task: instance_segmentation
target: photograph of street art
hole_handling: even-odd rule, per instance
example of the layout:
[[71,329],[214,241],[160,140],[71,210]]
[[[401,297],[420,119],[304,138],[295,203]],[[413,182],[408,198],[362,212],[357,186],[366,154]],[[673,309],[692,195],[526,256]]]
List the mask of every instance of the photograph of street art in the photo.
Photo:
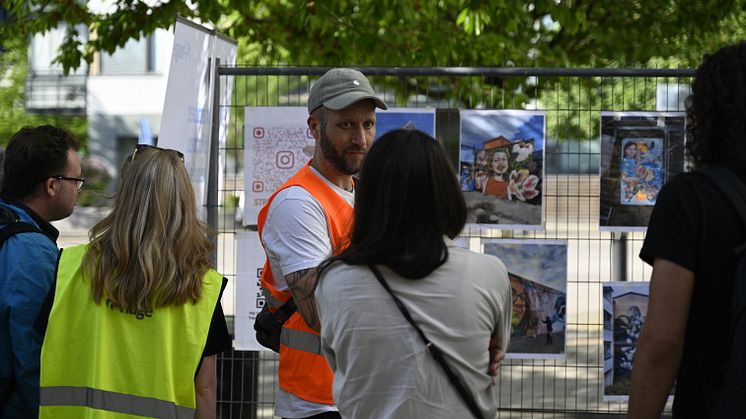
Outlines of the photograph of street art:
[[658,194],[665,183],[671,178],[684,170],[684,152],[685,118],[684,113],[620,112],[601,112],[600,207],[599,223],[601,231],[644,231],[646,227]]
[[376,140],[386,133],[393,130],[402,128],[407,129],[415,129],[423,132],[435,138],[435,109],[409,108],[390,108],[387,110],[376,109]]
[[461,185],[468,208],[467,223],[497,228],[541,229],[543,225],[543,188],[544,170],[545,116],[544,112],[508,110],[462,110],[460,114],[460,146],[459,169]]
[[621,141],[623,149],[620,154],[621,158],[621,178],[620,204],[625,205],[654,205],[658,194],[664,182],[663,157],[663,141],[659,138],[626,138]]
[[632,368],[636,346],[638,340],[647,315],[649,292],[649,282],[612,282],[603,285],[604,363],[604,400],[627,400],[632,372]]
[[564,356],[565,349],[567,274],[567,245],[564,241],[492,239],[484,241],[484,253],[494,255],[501,259],[508,271],[513,297],[513,313],[510,344],[507,353],[508,358],[559,358]]

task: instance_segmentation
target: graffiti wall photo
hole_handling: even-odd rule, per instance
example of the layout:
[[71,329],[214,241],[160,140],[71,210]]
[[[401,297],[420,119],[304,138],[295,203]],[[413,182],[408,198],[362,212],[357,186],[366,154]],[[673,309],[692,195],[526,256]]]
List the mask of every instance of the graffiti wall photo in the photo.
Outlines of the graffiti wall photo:
[[508,358],[561,358],[565,352],[567,275],[567,244],[563,241],[494,239],[484,241],[484,253],[494,255],[502,260],[508,271],[513,297],[513,313],[510,344],[507,353]]
[[545,117],[544,112],[508,110],[462,110],[460,114],[460,145],[459,174],[468,209],[467,223],[499,228],[541,229],[543,225],[543,194],[545,127]]
[[649,292],[649,282],[613,282],[603,285],[604,363],[604,400],[628,400],[634,355],[639,337],[647,315]]
[[601,231],[644,231],[646,227],[658,194],[665,183],[671,178],[684,170],[684,153],[685,117],[683,113],[625,112],[601,112],[600,205],[599,223]]

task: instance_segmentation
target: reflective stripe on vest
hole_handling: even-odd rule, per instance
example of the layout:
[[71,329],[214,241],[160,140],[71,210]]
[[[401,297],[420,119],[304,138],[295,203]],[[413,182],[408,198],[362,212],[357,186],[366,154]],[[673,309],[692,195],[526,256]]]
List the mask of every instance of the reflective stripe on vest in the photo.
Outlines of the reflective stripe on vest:
[[[332,393],[333,374],[320,350],[320,337],[303,320],[297,310],[286,322],[282,331],[279,359],[278,374],[280,388],[304,400],[322,404],[334,404]],[[327,223],[327,227],[333,254],[338,254],[347,247],[352,224],[353,210],[349,203],[306,165],[278,189],[268,200],[258,214],[257,223],[260,241],[269,209],[276,194],[280,191],[292,186],[302,187],[317,201],[324,211]],[[261,277],[261,286],[268,289],[274,301],[284,302],[290,298],[290,293],[286,290],[278,290],[274,285],[274,279],[268,259],[264,266]]]
[[312,353],[318,355],[322,354],[321,349],[320,336],[316,334],[306,332],[287,328],[283,328],[281,332],[281,338],[280,343],[286,347]]
[[266,302],[273,308],[278,309],[284,305],[284,302],[279,300],[273,296],[271,292],[268,288],[264,287],[261,288],[261,289],[264,295]]
[[192,419],[195,414],[195,409],[179,406],[172,402],[156,399],[84,387],[62,386],[42,387],[40,391],[40,406],[78,406],[124,414],[167,419]]
[[82,417],[123,417],[121,411],[164,411],[169,418],[193,417],[196,404],[194,377],[201,359],[222,285],[222,275],[210,269],[202,277],[202,293],[199,301],[154,308],[150,311],[128,311],[107,298],[97,304],[92,300],[90,283],[82,273],[82,261],[87,249],[86,245],[68,247],[61,252],[57,268],[54,301],[49,318],[49,323],[41,349],[40,392],[44,397],[39,410],[41,419],[76,419]]

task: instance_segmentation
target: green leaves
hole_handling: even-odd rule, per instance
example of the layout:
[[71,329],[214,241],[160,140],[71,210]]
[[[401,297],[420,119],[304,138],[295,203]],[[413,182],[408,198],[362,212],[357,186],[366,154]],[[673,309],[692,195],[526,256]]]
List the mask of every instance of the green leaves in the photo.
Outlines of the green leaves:
[[27,33],[41,32],[65,23],[70,27],[83,24],[91,34],[86,41],[79,36],[70,36],[61,48],[58,60],[68,71],[84,61],[92,61],[95,51],[112,52],[129,40],[172,25],[177,14],[211,24],[243,44],[241,62],[260,61],[271,63],[289,62],[302,65],[479,66],[576,66],[645,65],[653,57],[684,56],[682,65],[695,66],[703,51],[691,51],[691,47],[701,48],[734,40],[736,35],[728,36],[724,24],[733,33],[742,32],[745,0],[713,0],[708,3],[685,0],[633,0],[622,2],[604,2],[589,0],[217,0],[174,0],[155,3],[138,0],[119,0],[108,10],[92,10],[83,2],[75,0],[6,0],[15,13],[17,26]]

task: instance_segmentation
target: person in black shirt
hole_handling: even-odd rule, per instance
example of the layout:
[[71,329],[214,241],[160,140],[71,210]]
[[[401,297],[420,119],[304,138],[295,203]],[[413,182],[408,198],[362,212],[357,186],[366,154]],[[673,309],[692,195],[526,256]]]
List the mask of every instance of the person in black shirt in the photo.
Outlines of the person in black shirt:
[[[721,368],[728,353],[731,292],[736,263],[732,250],[746,241],[746,229],[738,215],[714,184],[698,170],[675,177],[662,188],[651,217],[640,257],[653,267],[647,318],[637,345],[630,393],[629,418],[659,418],[675,380],[676,388],[673,410],[673,418],[707,418],[718,396],[723,373]],[[746,183],[746,42],[724,48],[711,55],[706,55],[702,64],[697,70],[692,87],[692,95],[687,101],[688,147],[696,169],[716,166],[731,168]]]

